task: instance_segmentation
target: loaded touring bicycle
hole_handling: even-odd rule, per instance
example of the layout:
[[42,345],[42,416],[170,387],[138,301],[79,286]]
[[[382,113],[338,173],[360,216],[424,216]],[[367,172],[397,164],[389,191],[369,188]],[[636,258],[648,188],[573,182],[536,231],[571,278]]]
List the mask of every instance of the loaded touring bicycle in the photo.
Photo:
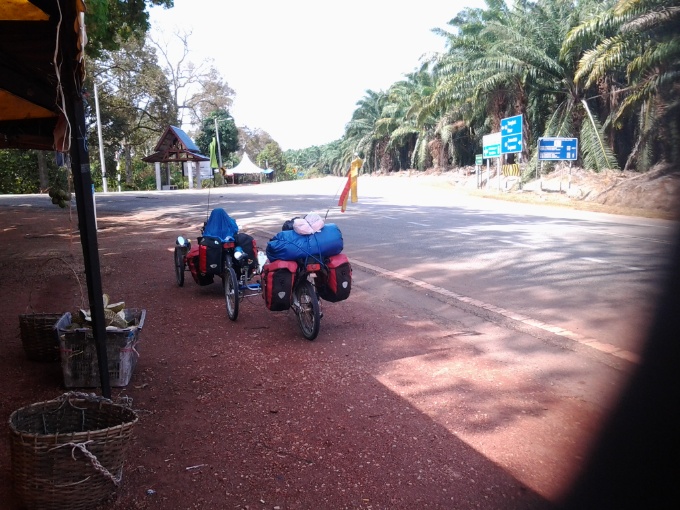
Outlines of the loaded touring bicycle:
[[[178,285],[183,286],[187,269],[191,273],[193,280],[201,286],[212,284],[216,276],[221,278],[224,291],[226,309],[229,320],[236,321],[239,314],[239,305],[245,298],[261,295],[268,310],[273,311],[293,310],[303,336],[309,340],[314,340],[319,332],[322,314],[320,299],[330,302],[337,302],[348,298],[351,290],[351,267],[346,255],[342,254],[343,244],[342,235],[336,225],[319,222],[308,224],[311,228],[293,228],[293,223],[305,219],[297,218],[284,223],[283,230],[275,235],[268,243],[265,252],[258,250],[253,236],[239,232],[236,223],[221,207],[213,210],[204,225],[195,245],[181,235],[177,238],[174,251],[175,274]],[[320,218],[316,215],[309,215],[305,218]]]

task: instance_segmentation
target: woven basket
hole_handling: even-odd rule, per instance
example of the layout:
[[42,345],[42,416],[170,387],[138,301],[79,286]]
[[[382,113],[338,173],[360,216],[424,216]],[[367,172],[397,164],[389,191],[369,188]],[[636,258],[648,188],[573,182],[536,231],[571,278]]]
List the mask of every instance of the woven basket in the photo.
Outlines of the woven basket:
[[55,327],[62,314],[45,313],[33,313],[31,314],[21,314],[19,317],[22,345],[28,359],[33,361],[46,362],[50,362],[59,361],[60,357],[59,344],[58,336]]
[[24,507],[30,510],[85,510],[113,498],[121,481],[125,453],[134,426],[138,419],[136,413],[129,408],[100,397],[84,394],[68,393],[57,399],[33,404],[13,412],[9,418],[11,446],[12,476],[15,490]]

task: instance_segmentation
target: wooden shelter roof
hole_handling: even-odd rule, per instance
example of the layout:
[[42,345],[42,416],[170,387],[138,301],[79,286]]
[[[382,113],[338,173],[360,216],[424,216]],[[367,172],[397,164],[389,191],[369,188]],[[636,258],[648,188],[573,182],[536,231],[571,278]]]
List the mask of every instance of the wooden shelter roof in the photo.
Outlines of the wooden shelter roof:
[[144,162],[155,163],[195,161],[208,161],[211,159],[201,154],[199,148],[183,130],[174,126],[168,126],[159,139],[152,155],[142,158]]
[[0,148],[16,148],[49,150],[64,149],[55,145],[55,129],[57,129],[57,141],[64,137],[69,126],[58,122],[64,111],[64,98],[60,87],[63,80],[75,78],[60,74],[62,46],[67,45],[76,48],[78,62],[76,66],[77,81],[82,82],[84,69],[82,52],[86,41],[84,18],[85,5],[82,0],[61,1],[49,0],[1,0],[0,5]]

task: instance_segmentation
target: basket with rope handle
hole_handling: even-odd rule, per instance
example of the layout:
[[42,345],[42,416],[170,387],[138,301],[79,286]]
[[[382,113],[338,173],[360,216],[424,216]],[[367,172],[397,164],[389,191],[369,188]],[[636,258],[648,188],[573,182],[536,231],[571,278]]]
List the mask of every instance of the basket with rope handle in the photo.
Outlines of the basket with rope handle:
[[14,411],[9,418],[12,473],[14,489],[23,506],[28,509],[55,510],[83,510],[94,507],[114,496],[121,483],[125,456],[134,426],[138,420],[137,414],[130,407],[93,394],[70,392],[50,401],[36,403]]

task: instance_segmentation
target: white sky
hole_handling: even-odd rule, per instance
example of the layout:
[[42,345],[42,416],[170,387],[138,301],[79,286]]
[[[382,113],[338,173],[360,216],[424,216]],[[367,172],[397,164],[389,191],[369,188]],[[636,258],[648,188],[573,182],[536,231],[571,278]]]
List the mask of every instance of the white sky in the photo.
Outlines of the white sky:
[[366,90],[384,90],[417,67],[422,55],[445,50],[445,38],[430,33],[433,27],[446,27],[447,22],[465,7],[485,7],[484,0],[344,0],[339,2],[313,0],[175,0],[175,7],[169,10],[151,8],[151,29],[164,31],[167,40],[176,29],[192,31],[189,41],[190,60],[197,64],[210,57],[224,79],[236,93],[231,111],[237,125],[265,130],[286,150],[326,144],[341,137],[358,101],[364,97]]

